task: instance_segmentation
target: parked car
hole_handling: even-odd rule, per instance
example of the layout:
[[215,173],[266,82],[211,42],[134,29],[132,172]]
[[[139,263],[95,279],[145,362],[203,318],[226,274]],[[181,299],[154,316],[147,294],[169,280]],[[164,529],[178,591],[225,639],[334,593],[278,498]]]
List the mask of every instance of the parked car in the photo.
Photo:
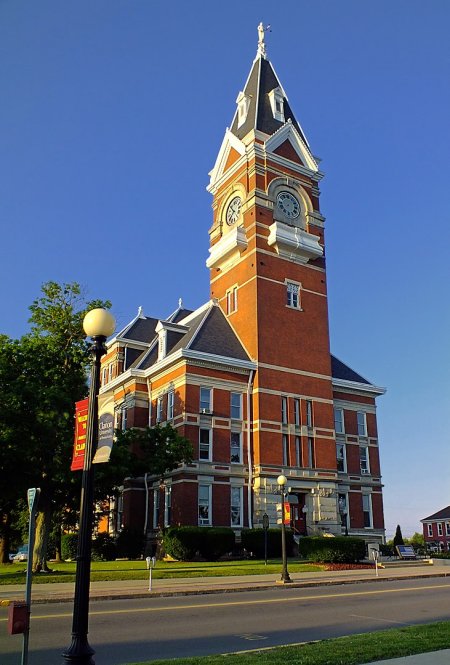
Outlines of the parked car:
[[25,546],[20,547],[18,551],[13,557],[13,562],[23,562],[28,560],[28,545],[23,545]]

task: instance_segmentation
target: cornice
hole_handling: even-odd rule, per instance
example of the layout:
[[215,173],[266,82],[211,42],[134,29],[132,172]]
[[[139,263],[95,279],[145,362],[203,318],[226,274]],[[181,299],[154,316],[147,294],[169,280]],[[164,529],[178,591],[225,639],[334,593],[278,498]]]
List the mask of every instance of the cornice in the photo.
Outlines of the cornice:
[[333,377],[332,382],[333,388],[340,389],[344,389],[348,392],[363,395],[367,394],[372,395],[382,395],[386,393],[386,388],[380,387],[375,386],[375,385],[334,378]]

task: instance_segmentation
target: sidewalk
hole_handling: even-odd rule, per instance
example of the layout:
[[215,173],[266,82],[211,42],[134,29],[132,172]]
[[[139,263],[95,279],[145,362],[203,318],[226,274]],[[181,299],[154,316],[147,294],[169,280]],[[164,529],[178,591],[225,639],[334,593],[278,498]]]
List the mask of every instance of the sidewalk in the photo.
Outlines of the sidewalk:
[[[241,592],[280,587],[279,576],[267,575],[165,579],[152,579],[152,591],[149,591],[149,580],[90,582],[90,601],[131,598]],[[316,586],[351,584],[358,582],[371,582],[404,579],[441,577],[450,576],[450,567],[435,560],[434,565],[409,565],[403,562],[378,570],[378,578],[374,569],[324,572],[296,573],[291,574],[292,583],[284,586],[290,588],[304,588]],[[32,588],[32,604],[72,601],[74,593],[74,583],[48,583],[46,584],[34,584]],[[450,661],[450,649],[441,651],[390,660],[378,661],[376,665],[448,665]],[[0,586],[0,604],[6,604],[11,600],[24,601],[25,583],[18,585]]]

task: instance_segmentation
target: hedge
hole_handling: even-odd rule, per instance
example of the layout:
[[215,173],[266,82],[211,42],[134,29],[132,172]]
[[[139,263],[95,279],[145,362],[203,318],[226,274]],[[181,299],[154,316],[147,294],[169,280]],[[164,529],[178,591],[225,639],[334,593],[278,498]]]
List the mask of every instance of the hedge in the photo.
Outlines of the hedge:
[[[265,551],[264,530],[260,528],[256,529],[242,529],[241,536],[242,547],[249,553],[258,558],[264,558]],[[271,528],[267,530],[267,553],[268,557],[281,557],[281,528]],[[292,556],[294,547],[293,531],[286,528],[286,551],[288,556]]]
[[169,528],[164,534],[163,540],[165,552],[174,558],[179,560],[188,561],[194,559],[197,553],[207,560],[216,560],[233,549],[235,542],[235,538],[233,530],[229,528],[215,528],[193,527],[186,526]]
[[363,539],[344,536],[340,537],[302,537],[299,542],[299,553],[302,558],[306,558],[314,562],[326,563],[356,563],[365,558],[366,554],[366,545]]
[[108,533],[101,533],[92,541],[91,558],[94,561],[114,561],[117,557],[117,549],[113,538]]
[[69,534],[63,534],[61,538],[61,556],[63,560],[74,560],[76,559],[78,539],[78,533],[71,533]]
[[145,541],[143,532],[138,530],[132,529],[125,527],[118,535],[116,540],[117,552],[117,557],[132,559],[139,559],[143,554]]

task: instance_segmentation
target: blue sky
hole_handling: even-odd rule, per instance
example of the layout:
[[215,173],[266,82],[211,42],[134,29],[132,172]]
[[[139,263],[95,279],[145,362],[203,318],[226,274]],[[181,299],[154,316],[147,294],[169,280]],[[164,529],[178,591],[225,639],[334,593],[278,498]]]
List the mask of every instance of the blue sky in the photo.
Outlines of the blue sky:
[[119,327],[133,317],[141,304],[145,313],[164,318],[176,307],[179,297],[193,309],[208,299],[208,232],[211,222],[211,199],[205,188],[226,128],[232,121],[237,93],[242,89],[256,51],[258,22],[272,25],[266,41],[268,53],[315,155],[322,158],[322,210],[326,217],[331,343],[334,354],[388,392],[379,399],[379,429],[388,536],[399,522],[405,535],[421,529],[420,519],[450,504],[449,387],[449,199],[450,5],[447,0],[378,0],[372,3],[359,0],[286,1],[281,3],[230,0],[226,3],[134,0],[81,0],[77,2],[0,0],[0,222],[1,332],[17,338],[28,330],[28,308],[45,281],[79,281],[91,297],[111,298]]

